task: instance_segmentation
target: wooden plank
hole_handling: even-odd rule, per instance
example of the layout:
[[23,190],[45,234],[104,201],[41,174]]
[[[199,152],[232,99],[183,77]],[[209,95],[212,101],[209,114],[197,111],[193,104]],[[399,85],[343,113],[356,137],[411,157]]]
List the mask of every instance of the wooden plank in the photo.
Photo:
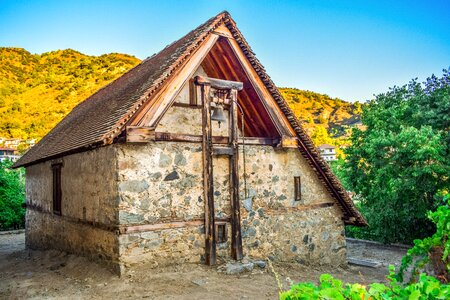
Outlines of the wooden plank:
[[[269,132],[265,123],[255,109],[253,104],[249,95],[248,96],[249,83],[246,82],[245,87],[240,94],[240,99],[241,106],[244,112],[245,118],[246,128],[249,132],[249,134],[246,133],[247,136],[267,136],[267,132]],[[220,72],[220,77],[228,80],[232,79],[236,79],[240,77],[235,73],[234,67],[229,67],[223,59],[223,54],[219,48],[219,42],[214,46],[207,57],[212,63],[213,67]],[[226,71],[226,67],[228,67],[228,72]]]
[[195,84],[193,79],[190,79],[189,82],[189,104],[192,106],[196,106],[198,105],[197,94],[197,87]]
[[146,143],[150,141],[154,141],[155,139],[155,133],[154,128],[150,127],[132,126],[127,126],[126,129],[126,142],[137,143]]
[[213,155],[230,155],[228,156],[234,155],[234,151],[233,148],[229,147],[219,147],[215,146],[214,148],[213,146]]
[[[246,137],[244,138],[245,142],[245,145],[276,145],[278,141],[278,139],[269,138],[261,137]],[[239,138],[239,142],[241,142],[243,138]]]
[[156,132],[155,137],[156,135],[155,140],[158,141],[170,141],[183,142],[200,143],[204,140],[202,135],[196,135],[182,134],[172,133]]
[[232,89],[235,90],[242,90],[243,88],[243,83],[241,82],[226,80],[219,79],[201,76],[199,75],[194,78],[196,84],[201,85],[208,85],[213,88],[217,89],[228,90]]
[[[155,132],[155,141],[174,141],[183,142],[202,143],[202,135],[194,135],[173,133]],[[266,138],[262,137],[263,138],[257,137],[245,137],[245,145],[267,145],[274,146],[279,143],[279,139]],[[227,145],[229,142],[227,137],[217,136],[212,136],[212,144],[223,144]],[[239,142],[243,141],[240,137]]]
[[172,222],[166,223],[150,224],[122,227],[118,230],[120,234],[127,234],[132,233],[152,231],[168,229],[175,228],[179,228],[191,226],[200,226],[204,224],[204,220],[196,220],[192,221],[188,221]]
[[245,55],[242,51],[236,40],[232,39],[226,39],[226,40],[235,54],[239,59],[239,61],[244,69],[260,97],[262,99],[266,99],[262,102],[271,106],[269,111],[271,116],[275,120],[282,120],[284,129],[287,129],[290,135],[295,136],[295,132],[290,123],[276,103],[271,94],[267,89],[257,73]]
[[230,158],[230,185],[231,207],[231,226],[232,240],[231,255],[236,260],[240,260],[243,258],[242,239],[241,235],[240,212],[239,189],[239,176],[238,169],[239,165],[238,158],[238,128],[237,97],[237,90],[233,89],[231,91],[231,106],[229,112],[230,125],[229,128],[229,134],[230,144],[233,150],[233,154]]
[[290,213],[300,211],[305,211],[317,209],[326,208],[334,206],[337,203],[331,202],[321,202],[323,203],[318,203],[306,205],[300,205],[291,207],[287,207],[276,209],[265,209],[265,213],[269,215],[274,215],[286,213]]
[[[224,72],[222,64],[218,63],[213,55],[214,47],[213,48],[202,63],[203,68],[208,74],[211,73],[214,77],[221,78],[230,79]],[[265,136],[262,133],[261,128],[254,125],[258,123],[253,120],[253,114],[246,113],[246,107],[242,106],[245,115],[245,119],[244,121],[246,125],[245,128],[245,136]],[[240,97],[245,97],[245,89],[241,92]]]
[[214,192],[213,187],[213,173],[212,150],[212,138],[211,116],[209,96],[210,87],[207,85],[201,85],[201,99],[203,107],[202,114],[202,130],[203,134],[202,139],[202,150],[203,172],[203,182],[205,211],[205,263],[210,266],[216,264],[216,247],[215,224]]
[[302,200],[301,187],[301,177],[299,176],[295,176],[294,179],[294,191],[295,189],[294,196],[294,200],[296,201],[300,201]]
[[283,136],[280,141],[280,142],[279,146],[283,148],[298,148],[298,139],[297,137]]
[[[204,225],[206,219],[202,218],[195,218],[191,220],[187,221],[182,219],[177,220],[172,218],[166,220],[162,219],[160,223],[125,226],[120,226],[118,229],[119,234],[125,234],[142,232],[155,231],[173,228],[182,228],[192,226],[199,226]],[[230,222],[230,218],[226,217],[218,218],[215,218],[215,222],[221,224]]]
[[[273,124],[275,131],[275,135],[281,135],[276,126],[272,121],[268,122],[266,121],[270,117],[264,107],[264,105],[261,106],[268,118],[264,118],[261,109],[256,108],[257,104],[253,102],[250,94],[252,89],[256,97],[259,97],[247,75],[243,70],[240,63],[236,64],[229,54],[226,50],[221,47],[221,40],[220,38],[210,53],[210,54],[216,62],[217,67],[222,68],[220,63],[218,63],[219,59],[220,59],[230,72],[232,78],[242,78],[242,80],[246,82],[244,91],[240,94],[242,102],[241,106],[244,110],[245,116],[252,120],[251,122],[247,122],[247,125],[252,125],[256,124],[256,128],[259,132],[258,136],[273,136],[271,128],[271,124]],[[225,72],[225,78],[229,79],[230,75]],[[219,57],[215,59],[215,49],[217,49],[217,54]]]
[[377,261],[370,260],[364,259],[366,260],[349,257],[348,259],[348,263],[351,264],[359,266],[374,268],[378,268],[378,267],[382,266],[382,263]]
[[208,53],[218,39],[218,35],[209,35],[201,46],[197,48],[197,50],[193,52],[185,64],[177,73],[163,88],[158,94],[154,96],[154,99],[147,104],[146,107],[142,108],[130,125],[147,126],[156,127],[159,122],[167,110],[175,100],[182,88],[192,77],[204,58]]
[[197,104],[198,105],[193,105],[185,103],[175,102],[171,105],[174,107],[179,107],[195,109],[202,109],[202,106]]

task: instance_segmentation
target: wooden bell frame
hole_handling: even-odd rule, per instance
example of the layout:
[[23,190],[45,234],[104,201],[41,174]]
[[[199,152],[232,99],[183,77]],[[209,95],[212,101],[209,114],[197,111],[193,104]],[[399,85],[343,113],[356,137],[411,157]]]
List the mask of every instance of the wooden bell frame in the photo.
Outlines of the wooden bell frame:
[[[203,178],[205,209],[205,263],[208,265],[215,265],[217,260],[216,249],[217,242],[216,238],[213,177],[213,155],[228,155],[230,167],[229,181],[231,209],[231,255],[234,260],[241,260],[243,256],[240,217],[239,184],[238,165],[238,127],[237,92],[243,89],[243,83],[241,82],[222,80],[200,76],[196,76],[194,80],[195,84],[200,86],[201,93],[202,115],[202,144]],[[229,132],[228,143],[224,146],[219,147],[213,145],[212,137],[211,114],[211,102],[227,105],[229,106]]]

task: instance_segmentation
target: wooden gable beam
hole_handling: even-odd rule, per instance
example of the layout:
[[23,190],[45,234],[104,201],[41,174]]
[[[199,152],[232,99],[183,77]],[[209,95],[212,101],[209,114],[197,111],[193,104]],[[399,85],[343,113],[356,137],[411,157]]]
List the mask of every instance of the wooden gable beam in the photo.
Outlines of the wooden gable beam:
[[238,91],[242,90],[243,88],[243,83],[234,81],[226,80],[201,76],[196,76],[195,79],[195,83],[199,85],[208,85],[216,89],[234,89]]
[[228,44],[231,48],[241,64],[248,77],[251,81],[255,90],[259,94],[260,99],[264,99],[267,101],[262,101],[266,106],[267,111],[274,120],[279,120],[283,124],[282,128],[287,129],[286,135],[294,136],[296,135],[295,131],[290,124],[286,117],[276,103],[271,94],[267,89],[262,81],[259,77],[255,70],[252,66],[236,41],[232,36],[230,32],[226,26],[219,26],[213,33],[219,36],[222,36],[224,40],[226,40]]
[[189,79],[193,76],[203,60],[217,41],[219,37],[212,34],[207,37],[203,43],[196,51],[191,54],[191,57],[178,72],[164,87],[155,97],[152,101],[149,101],[148,105],[142,109],[140,113],[135,116],[127,125],[136,126],[156,127],[163,116],[175,100],[184,85],[188,83]]

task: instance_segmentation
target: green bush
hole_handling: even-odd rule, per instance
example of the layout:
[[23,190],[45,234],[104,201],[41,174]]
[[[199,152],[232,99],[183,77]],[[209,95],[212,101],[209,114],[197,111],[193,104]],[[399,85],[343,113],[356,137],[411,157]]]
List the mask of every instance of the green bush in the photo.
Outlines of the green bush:
[[[280,292],[280,298],[284,299],[389,299],[450,299],[450,285],[446,284],[442,284],[439,280],[422,272],[425,265],[430,259],[430,254],[434,249],[439,248],[442,252],[441,256],[437,260],[443,262],[445,268],[444,274],[440,274],[433,270],[436,276],[442,281],[447,283],[450,270],[450,264],[449,260],[450,250],[450,195],[446,194],[444,197],[448,204],[440,207],[433,213],[429,213],[428,217],[436,226],[436,232],[430,237],[420,240],[414,240],[415,246],[409,250],[402,260],[402,264],[397,275],[393,266],[389,266],[388,284],[372,283],[368,287],[358,284],[348,284],[344,285],[340,280],[335,279],[329,274],[321,274],[319,286],[311,283],[300,283],[291,287],[290,291]],[[404,273],[414,262],[414,266],[411,271],[412,275],[408,284],[403,284]]]
[[[448,280],[450,269],[450,262],[449,258],[450,252],[450,194],[446,194],[444,198],[448,201],[446,205],[440,206],[435,212],[427,214],[429,218],[436,226],[436,232],[430,237],[420,240],[414,240],[414,247],[408,250],[407,254],[403,257],[401,266],[397,278],[401,281],[403,281],[405,271],[414,263],[411,273],[411,280],[412,282],[416,280],[417,276],[430,261],[433,251],[438,250],[442,252],[440,259],[443,263],[444,270],[442,270],[442,274],[434,274],[444,280]],[[439,271],[434,269],[435,273]]]
[[346,176],[345,182],[351,190],[360,196],[361,212],[369,223],[368,227],[350,230],[355,237],[377,240],[384,243],[412,243],[414,239],[426,238],[434,232],[435,226],[427,217],[427,213],[444,204],[442,194],[450,190],[450,114],[450,70],[444,70],[443,77],[432,76],[423,84],[413,80],[407,85],[390,89],[387,93],[379,95],[363,108],[362,121],[365,126],[365,130],[356,129],[352,131],[351,146],[346,149],[346,160],[339,177]]
[[9,169],[13,162],[7,160],[0,163],[0,230],[18,229],[24,227],[25,221],[25,209],[23,205],[25,202],[25,188],[24,173],[22,169],[16,170]]
[[397,281],[395,274],[394,266],[390,266],[390,274],[387,278],[389,282],[388,284],[377,283],[373,283],[368,286],[364,286],[360,284],[343,284],[342,281],[335,279],[329,274],[322,274],[320,278],[320,283],[316,285],[312,283],[301,283],[292,286],[290,290],[280,293],[280,299],[285,300],[298,300],[303,299],[307,300],[322,299],[334,299],[338,300],[343,299],[360,300],[397,299],[408,299],[412,300],[419,299],[450,299],[450,285],[441,284],[438,280],[433,277],[422,274],[420,276],[418,282],[404,286]]

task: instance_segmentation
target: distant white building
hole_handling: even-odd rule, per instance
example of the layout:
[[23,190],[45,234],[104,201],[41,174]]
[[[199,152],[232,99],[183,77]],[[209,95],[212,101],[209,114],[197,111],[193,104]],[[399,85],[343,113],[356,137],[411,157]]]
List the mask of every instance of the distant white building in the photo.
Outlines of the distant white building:
[[322,157],[327,161],[335,161],[337,160],[336,153],[336,147],[328,144],[323,144],[319,146],[318,147],[318,148]]
[[3,145],[6,147],[14,148],[15,150],[19,146],[22,141],[21,139],[9,138],[11,139],[6,139],[3,141]]
[[10,160],[16,162],[20,157],[19,155],[15,155],[15,149],[8,148],[4,147],[0,147],[0,163],[1,161]]
[[26,140],[25,143],[28,147],[28,148],[33,147],[36,143],[36,139],[28,139],[30,140]]

